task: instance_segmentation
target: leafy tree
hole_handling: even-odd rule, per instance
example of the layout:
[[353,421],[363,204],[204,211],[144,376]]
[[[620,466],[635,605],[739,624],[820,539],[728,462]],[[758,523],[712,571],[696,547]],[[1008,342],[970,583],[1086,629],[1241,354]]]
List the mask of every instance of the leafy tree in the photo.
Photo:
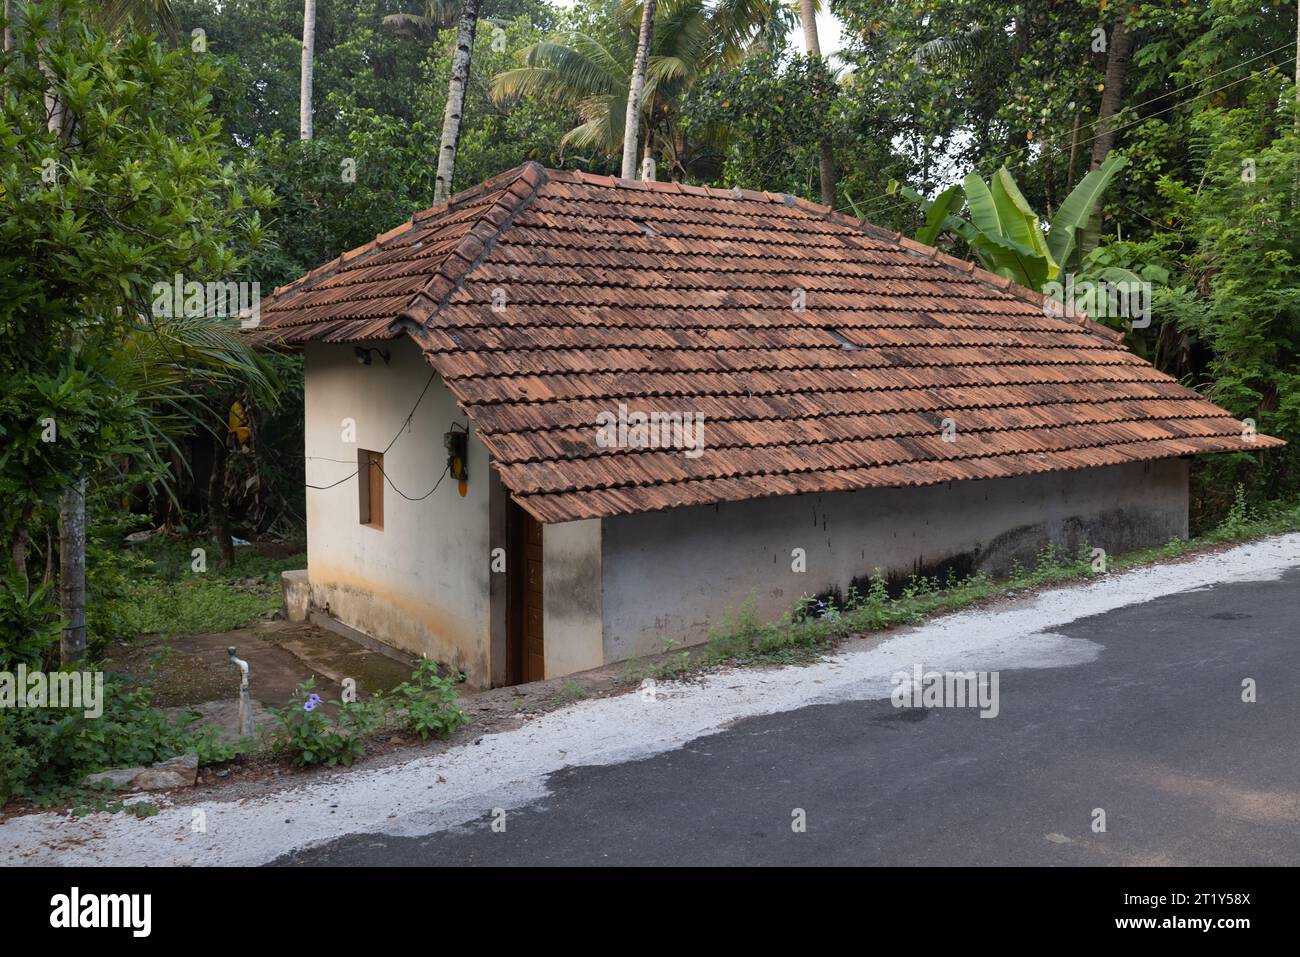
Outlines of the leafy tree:
[[[192,419],[192,388],[172,388],[176,380],[259,378],[260,370],[230,322],[205,315],[180,323],[156,315],[154,285],[180,275],[196,280],[238,278],[243,261],[238,250],[258,241],[262,231],[259,209],[271,203],[269,192],[249,184],[250,168],[227,157],[220,123],[209,111],[215,64],[187,50],[164,51],[154,39],[128,30],[113,37],[83,17],[80,0],[31,5],[14,48],[2,55],[0,137],[9,160],[0,170],[0,262],[0,329],[10,345],[0,360],[0,389],[7,398],[0,416],[0,498],[4,499],[4,526],[15,542],[29,541],[32,519],[62,491],[78,490],[101,469],[121,467],[124,457],[157,462],[171,435],[166,410]],[[80,533],[64,537],[62,552],[67,651],[74,658],[84,646],[75,565],[84,546],[84,525]],[[15,548],[15,570],[24,572],[24,558]]]
[[[554,35],[519,52],[522,65],[494,76],[492,92],[502,102],[525,95],[575,111],[583,121],[563,135],[561,144],[609,158],[622,153],[628,102],[641,22],[637,8],[620,0],[596,0],[579,5],[564,28]],[[641,112],[646,128],[645,155],[666,160],[674,180],[684,178],[689,151],[681,115],[684,94],[706,73],[735,62],[772,14],[766,2],[707,2],[703,0],[661,0],[657,5]]]
[[[703,76],[687,97],[683,108],[685,130],[699,148],[690,167],[699,175],[731,185],[767,189],[813,198],[820,197],[821,142],[830,138],[841,156],[867,153],[845,133],[846,110],[852,108],[822,59],[785,55],[783,50],[757,52],[732,69],[711,71]],[[872,170],[891,169],[890,151],[887,143],[873,155]],[[891,167],[896,175],[904,174],[902,166]]]

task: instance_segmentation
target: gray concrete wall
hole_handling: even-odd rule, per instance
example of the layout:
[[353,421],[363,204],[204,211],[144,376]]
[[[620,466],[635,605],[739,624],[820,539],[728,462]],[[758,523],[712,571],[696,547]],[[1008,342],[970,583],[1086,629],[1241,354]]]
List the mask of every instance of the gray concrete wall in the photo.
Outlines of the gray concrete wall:
[[603,619],[601,521],[593,519],[543,526],[543,597],[545,676],[550,678],[597,667],[604,663],[602,623]]
[[[947,563],[1000,575],[1016,560],[1029,566],[1048,541],[1071,550],[1085,542],[1113,553],[1187,536],[1188,463],[1177,459],[1085,470],[915,488],[886,489],[762,499],[616,517],[602,521],[603,653],[606,663],[659,652],[670,638],[690,644],[703,641],[729,608],[737,609],[751,597],[760,619],[777,620],[803,595],[814,595],[836,585],[845,593],[853,579],[875,571],[903,576]],[[792,550],[804,549],[807,571],[792,571]]]

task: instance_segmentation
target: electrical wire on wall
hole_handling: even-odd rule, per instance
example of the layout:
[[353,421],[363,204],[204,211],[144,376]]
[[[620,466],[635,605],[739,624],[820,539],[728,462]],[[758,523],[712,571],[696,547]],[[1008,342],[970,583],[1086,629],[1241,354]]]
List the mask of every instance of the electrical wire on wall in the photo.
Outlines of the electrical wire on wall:
[[[393,447],[404,430],[408,428],[423,399],[438,373],[432,371],[430,376],[412,408],[399,427],[396,433],[381,454],[385,454]],[[431,495],[442,481],[441,476],[436,485],[427,493],[419,498],[412,498],[404,493],[394,485],[392,481],[380,466],[380,470],[388,484],[402,497],[412,501],[418,501]],[[359,470],[355,470],[349,475],[331,484],[322,486],[305,483],[306,488],[318,490],[328,490],[343,484],[358,476]],[[345,461],[316,456],[307,456],[305,458],[338,462]]]

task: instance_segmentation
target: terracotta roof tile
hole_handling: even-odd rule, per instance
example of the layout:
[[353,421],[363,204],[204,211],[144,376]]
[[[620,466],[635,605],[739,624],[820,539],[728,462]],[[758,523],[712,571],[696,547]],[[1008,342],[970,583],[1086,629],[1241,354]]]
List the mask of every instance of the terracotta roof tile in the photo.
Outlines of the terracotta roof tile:
[[[285,345],[412,336],[476,424],[507,488],[536,518],[552,522],[767,496],[1002,477],[1219,451],[1256,450],[1283,444],[1266,436],[1243,440],[1241,422],[1122,348],[1122,334],[1087,319],[1054,315],[1040,294],[905,237],[785,194],[629,181],[529,164],[487,181],[281,288],[263,306],[257,340]],[[623,405],[630,412],[703,415],[703,452],[692,458],[680,448],[603,448],[597,440],[596,418]]]

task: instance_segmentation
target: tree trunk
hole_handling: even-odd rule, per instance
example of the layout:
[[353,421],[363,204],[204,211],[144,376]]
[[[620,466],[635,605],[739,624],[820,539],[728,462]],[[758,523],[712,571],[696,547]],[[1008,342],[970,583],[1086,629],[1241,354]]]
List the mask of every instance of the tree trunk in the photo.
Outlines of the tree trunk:
[[212,537],[216,538],[222,561],[228,568],[235,559],[235,545],[230,536],[230,508],[226,506],[226,463],[230,458],[230,444],[224,426],[217,425],[217,435],[212,438],[212,475],[208,477],[208,527],[212,529]]
[[313,139],[313,82],[316,18],[316,0],[304,0],[304,12],[302,46],[300,92],[300,138],[305,141]]
[[[818,141],[820,189],[821,202],[834,208],[836,200],[836,172],[833,148],[829,139],[823,138]],[[821,53],[813,0],[800,0],[799,10],[806,51],[809,57],[821,58]]]
[[813,0],[800,0],[799,10],[806,51],[809,56],[821,57],[818,32],[815,20],[815,12]]
[[26,587],[28,577],[27,556],[30,539],[30,524],[34,509],[33,505],[29,503],[23,507],[12,545],[12,556],[15,573]]
[[[1113,25],[1107,49],[1107,62],[1104,87],[1093,141],[1090,169],[1097,170],[1106,159],[1115,141],[1114,119],[1121,109],[1132,42],[1132,37],[1124,21],[1124,14],[1119,10]],[[1081,234],[1079,245],[1079,261],[1087,256],[1099,243],[1102,214],[1100,207],[1094,212]]]
[[14,9],[12,0],[4,0],[4,18],[6,22],[3,32],[3,49],[7,51],[13,48],[13,34],[11,24],[14,12]]
[[1075,172],[1077,168],[1077,159],[1080,140],[1080,130],[1079,115],[1076,110],[1072,136],[1064,195],[1069,195],[1073,188],[1075,181]]
[[208,500],[209,521],[210,529],[218,544],[222,561],[228,566],[235,560],[235,553],[231,534],[226,496],[226,479],[229,448],[227,430],[223,425],[219,425],[214,441],[212,469],[209,481]]
[[458,27],[457,43],[453,57],[438,162],[434,196],[435,204],[445,201],[450,196],[466,90],[468,85],[480,0],[464,0]]
[[60,564],[59,595],[64,622],[60,646],[61,665],[67,666],[82,662],[86,653],[86,553],[86,518],[85,503],[86,479],[82,477],[74,482],[61,496],[59,508]]
[[621,178],[628,180],[638,179],[636,164],[636,157],[639,134],[641,108],[649,53],[653,38],[654,22],[657,0],[644,0],[643,12],[636,55],[631,76],[625,121],[621,171]]

